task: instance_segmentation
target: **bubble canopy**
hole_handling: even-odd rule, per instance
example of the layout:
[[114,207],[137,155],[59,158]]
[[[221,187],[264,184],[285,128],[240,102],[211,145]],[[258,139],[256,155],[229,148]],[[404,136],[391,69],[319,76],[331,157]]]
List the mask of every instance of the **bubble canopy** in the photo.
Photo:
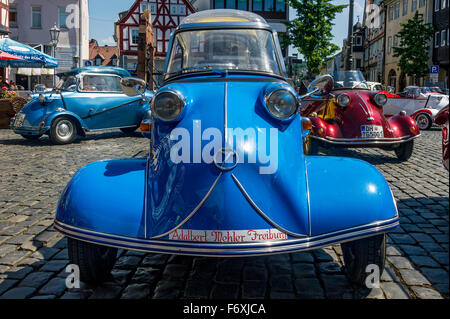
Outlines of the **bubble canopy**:
[[260,16],[254,13],[246,11],[227,9],[216,9],[212,10],[206,10],[195,13],[188,16],[181,21],[179,28],[181,29],[200,24],[207,24],[211,25],[214,24],[221,25],[234,24],[257,25],[269,27],[268,23]]

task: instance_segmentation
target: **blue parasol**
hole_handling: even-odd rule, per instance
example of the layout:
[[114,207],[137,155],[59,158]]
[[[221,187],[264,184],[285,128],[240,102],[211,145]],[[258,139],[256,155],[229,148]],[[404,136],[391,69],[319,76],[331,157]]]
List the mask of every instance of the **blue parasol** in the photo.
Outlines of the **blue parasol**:
[[58,65],[58,60],[35,49],[31,47],[10,39],[11,38],[4,38],[0,40],[0,50],[7,53],[11,54],[24,60],[22,61],[0,61],[0,67],[4,67],[9,66],[15,68],[56,68]]

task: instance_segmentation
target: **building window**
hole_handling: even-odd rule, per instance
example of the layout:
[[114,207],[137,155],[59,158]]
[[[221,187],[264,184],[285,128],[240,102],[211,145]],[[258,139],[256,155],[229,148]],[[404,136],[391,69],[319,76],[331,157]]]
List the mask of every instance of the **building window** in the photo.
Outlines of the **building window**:
[[425,5],[426,1],[427,0],[419,0],[419,7],[423,7]]
[[415,11],[417,8],[417,0],[412,0],[411,11]]
[[217,9],[221,9],[225,8],[225,0],[214,0],[214,8]]
[[381,12],[379,16],[379,22],[380,30],[384,25],[384,12]]
[[58,27],[61,28],[67,28],[67,24],[66,23],[68,15],[67,11],[66,13],[66,8],[58,8]]
[[398,45],[398,37],[395,35],[393,38],[393,47],[397,47]]
[[360,36],[356,36],[355,39],[355,45],[357,46],[361,46],[362,44],[362,37]]
[[361,68],[362,64],[361,66],[361,59],[356,59],[356,68]]
[[436,12],[440,10],[440,4],[441,0],[434,0],[434,5],[435,3],[434,7],[434,11]]
[[31,28],[42,28],[41,17],[41,7],[32,7],[31,10]]
[[252,4],[252,11],[262,11],[263,9],[263,0],[251,0],[253,1]]
[[368,48],[365,48],[365,50],[364,54],[365,60],[368,60],[369,59],[368,52]]
[[389,21],[393,20],[393,18],[394,8],[392,4],[389,8]]
[[442,30],[441,33],[441,47],[442,47],[446,46],[447,32],[447,30]]
[[392,38],[390,35],[388,38],[387,50],[387,54],[388,52],[390,55],[392,48]]
[[9,13],[9,21],[10,27],[15,28],[17,27],[17,8],[15,4],[10,4]]
[[139,30],[137,29],[132,29],[131,34],[131,41],[132,39],[131,44],[134,45],[138,45],[139,37]]
[[437,48],[439,47],[439,32],[435,32],[434,41],[434,47]]
[[274,11],[274,2],[270,0],[264,0],[264,11],[266,12],[270,12]]
[[102,63],[102,59],[100,57],[96,57],[95,61],[95,65],[98,66],[100,66]]
[[403,16],[407,14],[408,12],[408,0],[403,0]]
[[236,1],[234,0],[226,0],[226,8],[229,9],[236,9]]
[[285,0],[275,0],[275,11],[278,12],[285,12]]
[[394,19],[395,19],[399,18],[400,14],[400,2],[398,2],[395,4],[395,8]]
[[448,0],[442,0],[441,7],[441,9],[445,9],[448,5],[447,4]]

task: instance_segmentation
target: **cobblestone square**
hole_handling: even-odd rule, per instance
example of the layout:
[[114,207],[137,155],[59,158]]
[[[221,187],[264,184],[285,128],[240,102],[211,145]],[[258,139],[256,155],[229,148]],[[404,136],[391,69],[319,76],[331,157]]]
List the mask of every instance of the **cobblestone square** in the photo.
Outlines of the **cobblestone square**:
[[449,288],[448,228],[449,224],[449,176],[441,162],[441,130],[435,127],[420,136],[416,141],[412,159],[399,164],[393,152],[371,149],[352,149],[320,150],[325,155],[349,156],[362,159],[376,166],[386,178],[396,198],[402,225],[388,234],[386,269],[381,278],[380,289],[357,289],[350,284],[343,270],[342,253],[339,244],[314,251],[262,257],[228,259],[151,254],[119,250],[117,261],[109,281],[99,286],[81,285],[80,289],[67,289],[65,285],[65,270],[68,260],[65,238],[53,229],[52,224],[59,195],[74,173],[88,162],[112,158],[145,157],[148,153],[148,141],[139,134],[127,136],[118,131],[92,133],[72,144],[61,146],[52,145],[46,136],[37,141],[26,140],[8,130],[0,130],[0,298],[73,299],[97,298],[150,299],[168,298],[227,299],[250,298],[297,298],[301,299],[342,298],[409,299],[448,298]]

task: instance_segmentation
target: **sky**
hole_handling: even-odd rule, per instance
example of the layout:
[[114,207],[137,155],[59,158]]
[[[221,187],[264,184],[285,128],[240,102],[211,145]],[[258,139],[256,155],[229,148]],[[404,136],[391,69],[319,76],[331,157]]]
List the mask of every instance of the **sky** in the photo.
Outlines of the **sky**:
[[[118,13],[129,9],[134,2],[134,0],[89,0],[90,22],[90,38],[98,41],[100,45],[116,45],[113,38],[114,30],[114,22],[117,22]],[[332,31],[334,36],[333,42],[340,47],[342,47],[342,40],[347,37],[348,21],[348,7],[342,13],[338,14],[336,18],[333,22],[335,24]],[[356,23],[358,16],[360,21],[362,21],[364,8],[364,0],[355,0],[354,11],[354,22]],[[337,5],[344,4],[348,4],[349,0],[334,0],[333,3]]]

